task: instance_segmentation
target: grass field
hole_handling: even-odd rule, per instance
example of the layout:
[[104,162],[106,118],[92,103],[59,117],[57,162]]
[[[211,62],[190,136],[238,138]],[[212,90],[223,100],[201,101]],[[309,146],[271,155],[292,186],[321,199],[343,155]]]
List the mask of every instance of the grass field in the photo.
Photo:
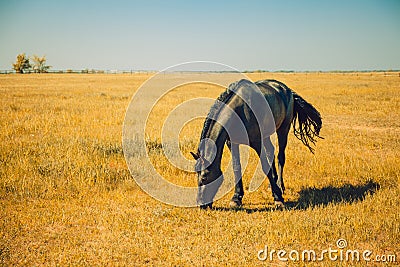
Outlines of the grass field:
[[[280,80],[295,90],[321,112],[323,119],[322,135],[325,139],[318,141],[314,156],[290,133],[284,177],[287,190],[284,196],[287,202],[287,209],[275,210],[267,182],[256,192],[245,194],[242,210],[227,209],[232,192],[215,203],[216,209],[204,211],[194,208],[180,208],[160,203],[142,191],[130,174],[125,161],[122,148],[122,127],[126,108],[135,92],[151,74],[60,74],[0,75],[0,266],[72,265],[77,266],[133,265],[168,266],[283,266],[287,265],[302,266],[392,266],[400,264],[400,76],[395,72],[390,76],[383,73],[255,73],[247,75],[254,81],[267,78]],[[223,88],[191,85],[175,90],[161,101],[150,116],[151,120],[146,130],[149,154],[158,171],[175,184],[196,185],[195,174],[178,170],[171,166],[160,151],[160,126],[170,110],[180,103],[194,96],[218,97]],[[336,241],[345,238],[348,250],[372,250],[371,262],[330,260],[326,254],[323,263],[303,261],[301,255],[302,250],[315,250],[318,257],[324,249],[338,249]],[[195,120],[182,129],[179,140],[183,155],[189,159],[189,152],[196,149],[202,127],[202,120]],[[266,246],[270,250],[280,250],[300,252],[300,259],[296,262],[279,260],[276,253],[264,261],[260,261],[256,254]],[[250,152],[249,163],[244,175],[244,183],[247,187],[257,162],[256,153]],[[146,169],[141,169],[139,160],[136,175],[146,176]],[[388,263],[377,262],[377,258],[393,261],[394,254],[396,262]],[[224,165],[229,159],[229,152],[225,152]]]

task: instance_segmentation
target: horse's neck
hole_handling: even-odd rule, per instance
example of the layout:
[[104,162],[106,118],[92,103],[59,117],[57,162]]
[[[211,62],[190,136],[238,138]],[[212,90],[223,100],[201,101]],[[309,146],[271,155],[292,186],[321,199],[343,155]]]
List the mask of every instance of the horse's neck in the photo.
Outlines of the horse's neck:
[[211,166],[220,168],[223,150],[224,149],[224,145],[227,139],[227,133],[224,129],[219,123],[215,123],[211,129],[210,128],[210,133],[207,138],[211,139],[215,143],[217,150],[214,161],[212,162]]

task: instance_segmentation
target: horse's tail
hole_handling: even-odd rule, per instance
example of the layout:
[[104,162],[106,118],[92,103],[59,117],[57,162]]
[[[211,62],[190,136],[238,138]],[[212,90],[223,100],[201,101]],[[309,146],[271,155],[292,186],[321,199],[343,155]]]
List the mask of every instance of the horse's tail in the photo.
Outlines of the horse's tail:
[[[322,121],[320,113],[309,103],[300,96],[297,93],[293,92],[294,103],[293,118],[293,124],[294,134],[304,145],[308,147],[311,152],[314,153],[314,148],[311,147],[311,142],[314,146],[318,138],[323,139],[319,134],[322,127]],[[295,125],[298,124],[298,126]]]

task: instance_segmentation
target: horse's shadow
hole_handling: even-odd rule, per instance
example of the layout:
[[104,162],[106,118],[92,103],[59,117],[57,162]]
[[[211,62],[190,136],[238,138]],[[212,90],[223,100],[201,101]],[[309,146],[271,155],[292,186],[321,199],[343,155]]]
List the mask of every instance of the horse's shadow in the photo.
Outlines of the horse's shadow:
[[379,184],[373,181],[369,181],[364,184],[356,185],[346,184],[340,187],[327,186],[320,189],[316,188],[308,188],[302,189],[299,193],[299,197],[297,201],[291,202],[286,203],[289,209],[295,209],[302,210],[310,208],[317,206],[325,206],[332,203],[334,204],[343,203],[351,203],[361,201],[363,201],[367,195],[371,195],[375,193],[380,188]]
[[[326,206],[330,204],[348,203],[352,203],[364,200],[367,195],[371,195],[381,188],[379,184],[373,181],[369,181],[364,184],[356,185],[346,184],[342,186],[338,187],[329,186],[321,188],[308,188],[302,189],[299,193],[299,198],[295,201],[286,202],[284,210],[304,210],[319,206]],[[237,210],[244,211],[248,213],[278,210],[276,209],[278,208],[269,206],[261,208],[253,208],[245,206]],[[218,210],[232,210],[227,208],[215,208]]]

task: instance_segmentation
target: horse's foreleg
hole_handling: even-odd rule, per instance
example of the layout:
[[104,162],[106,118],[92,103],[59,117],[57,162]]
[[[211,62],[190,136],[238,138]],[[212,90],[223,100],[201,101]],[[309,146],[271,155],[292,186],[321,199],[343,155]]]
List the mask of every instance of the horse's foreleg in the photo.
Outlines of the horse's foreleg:
[[237,144],[231,143],[231,144],[227,146],[229,147],[232,155],[232,160],[233,170],[235,178],[235,192],[230,203],[231,208],[232,207],[240,207],[242,204],[242,199],[244,195],[244,194],[241,169],[240,157],[239,144]]

